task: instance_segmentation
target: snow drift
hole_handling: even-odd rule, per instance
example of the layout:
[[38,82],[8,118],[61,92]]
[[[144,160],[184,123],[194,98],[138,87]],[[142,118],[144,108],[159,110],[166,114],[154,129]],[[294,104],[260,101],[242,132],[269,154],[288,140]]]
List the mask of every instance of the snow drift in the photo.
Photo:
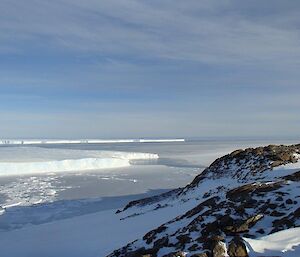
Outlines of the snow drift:
[[275,233],[255,239],[245,238],[244,239],[248,244],[248,246],[251,256],[271,256],[300,257],[300,227],[294,228],[288,229]]

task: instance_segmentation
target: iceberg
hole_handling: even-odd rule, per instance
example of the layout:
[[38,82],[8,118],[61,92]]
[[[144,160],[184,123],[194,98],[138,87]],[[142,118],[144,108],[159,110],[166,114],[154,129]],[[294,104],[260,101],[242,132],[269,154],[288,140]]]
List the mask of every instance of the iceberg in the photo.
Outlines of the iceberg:
[[160,157],[156,154],[150,153],[107,151],[76,150],[64,149],[53,149],[55,148],[48,149],[37,147],[6,147],[0,149],[0,176],[7,176],[18,175],[62,172],[94,170],[127,167],[131,165],[131,161],[136,160],[158,159]]

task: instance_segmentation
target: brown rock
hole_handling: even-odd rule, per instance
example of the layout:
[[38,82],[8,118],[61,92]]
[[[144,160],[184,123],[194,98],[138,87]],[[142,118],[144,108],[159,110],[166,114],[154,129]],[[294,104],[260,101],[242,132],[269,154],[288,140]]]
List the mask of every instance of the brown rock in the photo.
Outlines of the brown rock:
[[283,153],[279,153],[277,156],[279,159],[286,162],[294,160],[293,159],[293,155],[291,153],[287,152],[281,152]]
[[288,175],[284,177],[283,178],[287,180],[296,181],[300,181],[300,171],[296,172],[290,175]]
[[190,251],[195,251],[200,249],[199,245],[198,244],[194,244],[187,249]]
[[180,251],[178,253],[177,251],[174,255],[174,257],[186,257],[186,254],[184,252]]
[[259,220],[264,217],[263,216],[262,214],[258,214],[251,217],[246,220],[237,220],[233,225],[229,226],[227,226],[224,228],[226,232],[235,233],[239,233],[246,232],[248,231],[250,227],[254,226],[258,220]]
[[273,191],[279,189],[281,186],[281,182],[276,182],[278,183],[256,183],[248,184],[238,187],[227,192],[226,196],[229,200],[237,202],[244,201],[250,198],[252,194],[256,194],[263,193]]
[[155,248],[159,248],[157,249],[165,247],[168,245],[169,240],[167,236],[163,237],[162,238],[155,241],[153,245],[154,247]]
[[259,214],[255,215],[247,219],[246,222],[249,226],[250,227],[251,227],[258,221],[263,218],[263,214]]
[[247,252],[246,247],[243,241],[240,237],[236,237],[229,243],[228,252],[229,256],[232,257],[249,257]]
[[126,257],[138,257],[150,255],[151,256],[149,257],[156,256],[157,250],[153,249],[147,249],[147,250],[143,247],[141,248],[136,250],[132,252],[126,253]]
[[215,257],[223,257],[227,256],[227,252],[225,243],[221,241],[217,241],[216,243],[215,241],[214,247],[212,249],[212,256]]
[[191,240],[191,238],[187,235],[179,235],[178,237],[177,235],[178,242],[179,240],[180,245],[184,245],[190,242]]

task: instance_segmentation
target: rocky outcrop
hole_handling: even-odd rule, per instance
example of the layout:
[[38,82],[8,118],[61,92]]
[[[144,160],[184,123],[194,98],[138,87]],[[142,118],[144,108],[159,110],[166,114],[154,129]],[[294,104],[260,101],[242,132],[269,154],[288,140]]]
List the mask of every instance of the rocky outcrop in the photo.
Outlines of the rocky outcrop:
[[233,238],[230,242],[228,248],[228,255],[231,257],[249,257],[247,251],[246,246],[244,242],[241,238],[237,236],[238,237]]
[[[118,210],[117,213],[119,213],[128,209],[135,206],[143,206],[148,204],[152,204],[160,201],[166,198],[171,197],[181,192],[182,188],[178,188],[159,195],[145,198],[142,199],[129,202],[123,209],[124,210]],[[164,206],[158,205],[157,206],[158,209],[163,207]]]
[[[141,207],[143,212],[143,205],[154,212],[153,206],[159,205],[169,209],[173,205],[193,201],[194,205],[189,210],[146,234],[143,238],[124,247],[112,253],[110,257],[132,256],[129,254],[149,254],[153,257],[160,256],[160,249],[168,249],[170,255],[165,256],[176,256],[177,252],[187,253],[191,256],[224,257],[227,253],[231,257],[248,257],[247,250],[242,238],[247,237],[254,238],[292,227],[300,226],[300,170],[281,174],[274,171],[275,167],[286,164],[298,162],[300,150],[300,145],[286,146],[271,146],[238,150],[217,160],[201,174],[196,177],[191,184],[182,189],[178,189],[151,200],[149,199],[133,202],[128,205],[127,209]],[[140,249],[139,245],[144,245]]]
[[220,241],[216,241],[214,245],[211,252],[212,252],[212,256],[215,257],[225,257],[227,255],[227,251],[225,242]]
[[[268,171],[272,171],[274,168],[285,164],[297,162],[297,154],[300,155],[300,144],[287,146],[283,145],[271,145],[264,147],[252,148],[248,148],[244,150],[236,150],[229,154],[217,159],[207,168],[200,174],[189,184],[185,187],[169,191],[160,195],[146,198],[130,202],[121,210],[117,213],[121,213],[131,208],[152,205],[150,209],[155,210],[162,208],[168,207],[172,201],[178,199],[197,187],[203,182],[212,179],[231,177],[242,183],[246,183],[250,180],[258,180],[263,179]],[[214,189],[218,192],[222,191],[223,187]],[[207,197],[211,196],[211,192],[206,192]],[[140,215],[139,213],[135,213],[130,216]],[[167,203],[162,203],[165,199]]]
[[296,154],[300,154],[300,144],[296,145],[287,146],[281,145],[271,145],[264,147],[253,148],[249,148],[244,150],[237,150],[214,161],[204,172],[197,176],[189,186],[190,187],[197,186],[199,182],[208,177],[212,178],[216,178],[230,175],[235,178],[239,180],[246,180],[252,176],[258,176],[263,173],[281,165],[297,162],[297,158]]

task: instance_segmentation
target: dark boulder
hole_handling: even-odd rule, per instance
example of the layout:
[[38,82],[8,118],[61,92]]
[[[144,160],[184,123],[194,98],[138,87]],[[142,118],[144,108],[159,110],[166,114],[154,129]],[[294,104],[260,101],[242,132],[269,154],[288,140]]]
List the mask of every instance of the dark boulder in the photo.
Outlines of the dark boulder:
[[250,228],[256,224],[259,220],[263,218],[263,215],[261,214],[257,214],[245,220],[236,220],[232,225],[224,227],[225,231],[225,232],[230,233],[238,233],[247,232],[249,229]]
[[186,254],[184,252],[180,251],[172,253],[162,256],[165,257],[186,257]]

